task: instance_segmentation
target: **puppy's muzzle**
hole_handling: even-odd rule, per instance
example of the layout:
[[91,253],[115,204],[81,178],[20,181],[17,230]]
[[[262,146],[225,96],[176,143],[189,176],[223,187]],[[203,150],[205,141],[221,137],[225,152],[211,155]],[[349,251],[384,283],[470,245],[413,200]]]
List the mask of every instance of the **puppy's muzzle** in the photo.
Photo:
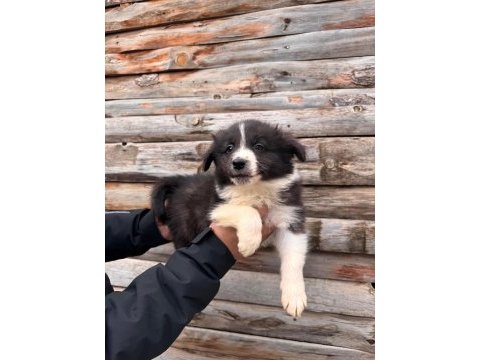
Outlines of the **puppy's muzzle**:
[[247,163],[247,161],[243,159],[239,158],[237,158],[232,161],[232,165],[235,171],[236,170],[240,170],[244,169]]

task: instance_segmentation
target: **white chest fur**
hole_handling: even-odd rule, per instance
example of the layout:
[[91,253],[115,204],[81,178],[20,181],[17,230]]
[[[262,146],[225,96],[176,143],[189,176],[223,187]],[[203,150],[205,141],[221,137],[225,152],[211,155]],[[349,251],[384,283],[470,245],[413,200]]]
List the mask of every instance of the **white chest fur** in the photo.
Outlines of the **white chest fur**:
[[296,170],[294,173],[284,178],[265,181],[258,181],[252,184],[238,185],[227,186],[221,189],[217,186],[217,192],[220,198],[224,200],[227,204],[260,207],[264,205],[269,208],[267,220],[278,228],[286,228],[297,219],[297,207],[284,205],[281,200],[281,192],[286,190],[296,181],[300,178]]

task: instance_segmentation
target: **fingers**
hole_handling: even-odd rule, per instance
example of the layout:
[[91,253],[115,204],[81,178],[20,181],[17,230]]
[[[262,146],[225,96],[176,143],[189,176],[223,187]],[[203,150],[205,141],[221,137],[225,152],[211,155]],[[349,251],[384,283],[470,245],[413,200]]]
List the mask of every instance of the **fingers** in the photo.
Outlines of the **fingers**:
[[262,240],[265,240],[272,234],[275,229],[273,225],[268,221],[267,222],[268,210],[269,210],[267,206],[263,204],[263,206],[256,208],[256,209],[259,213],[261,217],[263,226],[262,227]]
[[263,241],[267,239],[272,234],[275,229],[275,227],[268,222],[264,222],[262,228],[262,239]]
[[168,226],[162,223],[157,219],[155,219],[156,224],[158,229],[160,233],[163,238],[169,241],[173,241],[173,237],[170,230]]
[[264,205],[256,209],[259,213],[263,221],[265,220],[268,214],[268,207]]

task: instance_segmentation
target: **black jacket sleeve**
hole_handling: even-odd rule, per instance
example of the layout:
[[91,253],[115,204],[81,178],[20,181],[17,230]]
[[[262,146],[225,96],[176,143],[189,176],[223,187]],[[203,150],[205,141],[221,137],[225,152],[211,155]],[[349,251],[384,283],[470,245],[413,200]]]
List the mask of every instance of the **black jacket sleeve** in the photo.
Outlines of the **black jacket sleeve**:
[[155,222],[153,212],[147,209],[130,212],[106,212],[105,217],[105,261],[110,261],[132,256],[141,255],[151,248],[163,244],[167,242],[160,234]]
[[190,322],[194,315],[204,309],[217,293],[220,285],[220,280],[233,265],[235,260],[228,249],[213,233],[209,228],[194,239],[192,244],[188,247],[177,250],[169,259],[165,266],[161,264],[152,267],[140,275],[122,292],[112,292],[106,296],[106,359],[124,360],[131,359],[141,360],[154,358],[166,350],[178,336],[185,326]]

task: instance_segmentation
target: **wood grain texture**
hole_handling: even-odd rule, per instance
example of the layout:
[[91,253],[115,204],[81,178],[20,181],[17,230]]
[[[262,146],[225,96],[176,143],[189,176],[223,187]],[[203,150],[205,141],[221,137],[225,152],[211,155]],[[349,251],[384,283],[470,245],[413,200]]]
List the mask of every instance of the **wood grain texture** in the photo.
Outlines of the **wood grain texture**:
[[343,136],[361,136],[374,135],[375,129],[374,117],[375,111],[375,105],[353,105],[318,109],[314,108],[291,110],[248,111],[231,113],[183,114],[173,115],[139,116],[112,118],[105,118],[105,137],[107,143],[124,142],[154,142],[211,140],[213,134],[241,121],[253,119],[276,125],[297,138],[308,137]]
[[[136,30],[107,35],[105,43],[106,53],[116,53],[137,50],[157,49],[161,48],[184,45],[195,45],[220,43],[243,40],[305,33],[325,30],[368,27],[373,27],[375,21],[374,0],[348,0],[317,4],[296,6],[262,11],[219,19],[198,21],[181,24],[166,25],[140,30]],[[108,14],[115,12],[110,10]]]
[[[282,339],[315,343],[326,345],[343,347],[373,353],[375,346],[375,322],[373,318],[324,313],[305,312],[301,317],[295,320],[285,313],[279,312],[277,307],[252,304],[248,304],[219,300],[213,300],[202,312],[197,314],[189,324],[190,327],[203,328],[278,338]],[[115,291],[123,291],[125,287],[114,287]]]
[[239,65],[213,69],[146,74],[139,76],[132,75],[128,76],[107,77],[105,85],[106,99],[150,98],[163,97],[172,97],[238,94],[283,91],[310,90],[326,88],[358,88],[374,86],[374,57],[366,56],[367,57],[305,61],[268,62],[253,64]]
[[[308,254],[306,263],[304,269],[304,276],[314,278],[354,281],[359,282],[375,282],[375,264],[374,257],[369,255],[348,254],[321,252],[313,251]],[[280,263],[278,254],[270,245],[266,248],[258,251],[252,256],[242,261],[237,261],[233,268],[237,270],[255,271],[259,272],[278,273],[280,268]],[[148,260],[158,262],[166,262],[170,256],[174,251],[173,244],[167,244],[151,249],[146,253],[135,258],[143,260]]]
[[305,186],[303,189],[303,196],[302,196],[307,213],[307,216],[315,217],[334,218],[353,219],[374,220],[375,214],[374,210],[375,194],[373,187],[339,187],[329,186],[325,187],[311,186]]
[[138,74],[183,69],[201,69],[252,63],[263,62],[299,60],[311,60],[374,55],[374,27],[365,28],[333,30],[270,38],[199,46],[179,46],[147,51],[138,51],[126,53],[110,54],[105,55],[105,75]]
[[194,318],[189,326],[198,327],[271,337],[289,340],[302,341],[332,346],[339,346],[369,352],[374,352],[374,319],[363,317],[349,316],[336,314],[307,312],[295,321],[284,312],[279,312],[278,308],[269,306],[250,304],[236,303],[219,300],[214,300],[210,305]]
[[249,0],[231,0],[227,1],[209,0],[185,0],[181,1],[175,0],[161,0],[157,1],[150,1],[137,4],[116,9],[108,13],[105,18],[105,32],[109,32],[155,26],[156,25],[165,25],[177,22],[195,21],[239,14],[244,14],[264,10],[304,4],[319,3],[329,0],[273,0],[256,2]]
[[215,330],[187,327],[173,345],[174,348],[182,349],[197,355],[207,355],[212,359],[223,359],[227,358],[240,359],[277,360],[298,360],[300,355],[302,360],[329,360],[333,359],[352,360],[359,360],[374,359],[373,354],[357,350],[311,343],[279,339],[275,339],[252,335],[240,334],[232,332],[226,332]]
[[339,219],[321,219],[307,218],[307,224],[309,224],[309,233],[315,249],[322,251],[349,253],[354,253],[375,254],[375,226],[374,221],[351,220]]
[[339,89],[279,92],[253,94],[243,94],[223,95],[219,93],[210,96],[143,99],[110,100],[105,102],[105,113],[107,118],[117,117],[159,115],[190,114],[250,111],[316,108],[320,109],[340,106],[375,105],[375,96],[374,89]]
[[[211,142],[190,142],[153,143],[109,144],[105,146],[105,172],[107,181],[150,182],[162,177],[180,174],[189,175],[197,173],[200,169],[202,160]],[[323,138],[303,139],[299,141],[305,146],[307,157],[306,162],[296,162],[296,166],[302,178],[303,183],[307,185],[374,185],[374,138],[355,138]],[[118,128],[125,129],[125,125]],[[161,132],[163,127],[158,126]],[[309,135],[314,135],[312,130]],[[123,142],[128,138],[122,138]]]
[[[314,312],[324,312],[365,317],[374,317],[374,288],[368,283],[361,283],[335,280],[306,278],[305,282],[308,301],[307,310]],[[283,312],[280,302],[280,291],[279,287],[280,279],[279,274],[253,272],[249,271],[230,270],[223,278],[220,289],[215,298],[221,300],[272,306],[278,307],[278,312]],[[126,287],[138,275],[158,263],[153,261],[134,259],[124,259],[106,263],[106,271],[109,276],[113,286]]]
[[122,5],[125,6],[129,5],[130,3],[134,3],[147,1],[149,0],[105,0],[105,7],[110,7]]
[[[327,255],[326,252],[362,254],[368,254],[373,255],[375,252],[375,221],[363,220],[337,219],[325,218],[313,218],[307,217],[306,224],[312,254],[318,252]],[[318,271],[320,277],[350,280],[355,281],[359,280],[368,282],[373,276],[371,270],[374,265],[371,258],[365,258],[365,265],[360,258],[346,258],[347,263],[336,257],[340,254],[332,254],[332,268],[338,266],[341,270],[334,273],[326,269],[329,260],[324,260],[311,262],[306,265],[306,269],[309,277],[316,277],[314,274]],[[145,254],[145,259],[156,260],[157,254],[170,254],[168,248],[160,247],[151,250],[152,253]],[[257,269],[267,269],[270,267],[255,258],[257,257],[253,257],[249,260],[252,264],[246,266],[256,266]],[[348,265],[348,261],[357,264],[353,268]],[[239,268],[244,268],[243,264],[238,264]],[[318,268],[324,268],[322,273]],[[257,256],[262,257],[261,252]]]
[[[324,187],[312,186],[305,186],[303,189],[303,199],[308,217],[346,219],[374,220],[374,188],[370,187],[346,187],[328,186]],[[132,183],[106,182],[105,205],[107,210],[127,210],[145,208],[149,208],[149,196],[152,186],[150,183]]]

